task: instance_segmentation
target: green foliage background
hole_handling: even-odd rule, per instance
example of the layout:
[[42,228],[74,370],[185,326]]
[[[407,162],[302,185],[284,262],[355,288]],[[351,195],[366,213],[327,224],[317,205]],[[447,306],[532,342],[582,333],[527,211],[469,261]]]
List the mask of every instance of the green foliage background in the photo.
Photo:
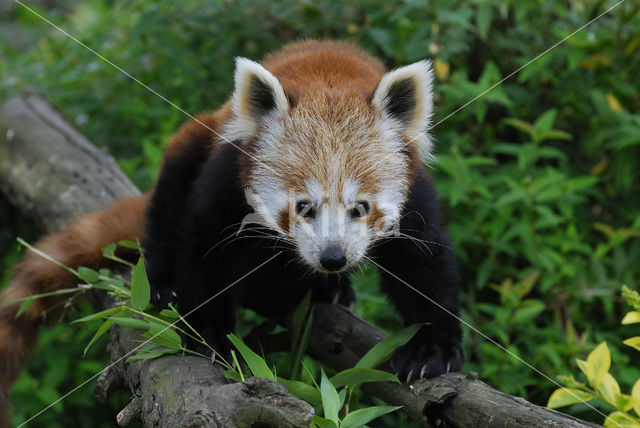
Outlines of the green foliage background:
[[[92,0],[28,5],[185,110],[194,113],[219,107],[232,90],[233,58],[240,55],[256,59],[290,41],[307,37],[349,39],[383,59],[390,68],[429,57],[436,60],[436,137],[438,161],[431,166],[464,274],[463,319],[551,378],[576,371],[575,357],[583,358],[594,345],[606,339],[612,350],[612,371],[625,391],[640,374],[638,357],[619,344],[632,328],[618,325],[624,310],[618,294],[623,282],[637,290],[640,273],[640,73],[640,4],[629,0],[460,111],[455,110],[614,4],[603,0],[550,1],[516,0],[343,2],[339,1],[140,1]],[[142,189],[151,188],[168,138],[185,119],[184,115],[17,4],[0,15],[0,98],[31,89],[45,94],[83,134],[116,155],[122,167]],[[107,357],[98,345],[83,361],[80,357],[90,333],[81,326],[64,325],[42,332],[38,350],[14,388],[15,422],[20,422],[103,367]],[[465,329],[466,370],[476,370],[485,381],[502,390],[543,405],[555,386],[534,370],[488,342],[476,330]],[[94,401],[89,384],[38,418],[31,426],[113,426],[112,419],[127,398],[125,394],[112,398],[113,410]],[[368,269],[355,280],[360,300],[356,309],[368,320],[393,331],[400,322],[376,287],[376,273]],[[0,262],[3,285],[10,279],[10,268],[19,258],[14,237],[36,238],[36,234],[0,199]],[[567,410],[580,417],[600,422],[602,418],[583,405],[575,405]]]

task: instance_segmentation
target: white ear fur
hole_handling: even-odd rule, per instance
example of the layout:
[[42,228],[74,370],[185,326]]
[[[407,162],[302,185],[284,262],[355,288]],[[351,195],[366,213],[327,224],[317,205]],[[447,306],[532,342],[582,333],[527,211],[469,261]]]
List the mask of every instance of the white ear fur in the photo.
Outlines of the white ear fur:
[[385,74],[382,78],[375,92],[372,102],[382,113],[384,117],[392,120],[401,127],[411,141],[412,145],[417,148],[423,161],[428,161],[431,157],[432,143],[430,137],[426,132],[430,124],[433,104],[432,84],[433,80],[433,74],[431,62],[426,59],[413,64],[399,68]]
[[278,114],[286,112],[289,106],[283,89],[277,78],[260,64],[246,58],[236,57],[235,87],[232,99],[232,106],[233,118],[225,125],[224,136],[230,140],[245,140],[255,135],[258,126],[263,119],[273,114]]

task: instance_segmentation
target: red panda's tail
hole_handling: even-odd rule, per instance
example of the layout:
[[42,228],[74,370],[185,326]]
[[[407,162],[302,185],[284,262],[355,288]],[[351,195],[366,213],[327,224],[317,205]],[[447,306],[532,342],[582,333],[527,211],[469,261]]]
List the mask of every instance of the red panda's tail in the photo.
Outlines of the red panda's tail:
[[[49,261],[35,254],[29,254],[16,269],[13,280],[0,296],[0,428],[8,427],[8,389],[19,373],[21,363],[35,345],[38,326],[43,323],[48,311],[61,299],[53,297],[38,299],[17,318],[16,314],[22,302],[14,301],[33,295],[73,287],[77,284],[77,280],[72,274]],[[74,268],[81,266],[99,268],[107,265],[107,260],[103,258],[101,249],[110,244],[122,240],[143,239],[145,214],[149,199],[148,195],[120,200],[104,211],[80,216],[69,224],[67,228],[58,233],[47,236],[37,245],[38,249],[67,266]]]

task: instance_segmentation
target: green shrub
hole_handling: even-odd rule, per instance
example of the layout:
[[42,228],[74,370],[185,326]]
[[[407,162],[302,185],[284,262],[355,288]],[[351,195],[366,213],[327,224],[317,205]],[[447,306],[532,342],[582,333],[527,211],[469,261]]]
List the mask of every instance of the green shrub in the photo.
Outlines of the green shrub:
[[[624,332],[618,322],[623,310],[617,291],[622,283],[638,289],[640,249],[640,117],[639,111],[640,7],[627,1],[458,112],[460,107],[614,4],[610,1],[541,2],[516,0],[347,2],[338,1],[204,2],[92,0],[56,9],[37,10],[186,111],[193,112],[218,108],[232,89],[233,56],[258,57],[290,41],[306,37],[351,39],[393,67],[431,56],[437,74],[435,135],[439,160],[432,167],[464,276],[463,319],[551,378],[575,370],[574,360],[599,342],[618,343]],[[152,186],[168,136],[186,119],[181,113],[18,5],[11,16],[31,43],[0,41],[0,93],[2,97],[31,88],[45,93],[78,129],[97,144],[107,146],[138,185],[146,189]],[[479,372],[482,378],[497,388],[543,405],[556,385],[468,329],[464,337],[469,369]],[[370,269],[354,280],[361,292],[358,307],[370,321],[394,331],[400,325],[376,287],[376,274]],[[638,355],[611,349],[625,375],[619,377],[622,390],[629,391],[638,375]],[[54,365],[41,354],[29,363],[28,373],[46,373]],[[17,259],[12,242],[17,233],[4,233],[5,266]],[[601,417],[582,405],[569,408],[577,416],[601,422]],[[37,408],[35,395],[21,397],[23,407]],[[60,404],[70,416],[77,407],[71,399]],[[78,344],[73,352],[77,355],[85,345]],[[70,389],[61,385],[58,395]],[[87,334],[80,326],[75,334]]]

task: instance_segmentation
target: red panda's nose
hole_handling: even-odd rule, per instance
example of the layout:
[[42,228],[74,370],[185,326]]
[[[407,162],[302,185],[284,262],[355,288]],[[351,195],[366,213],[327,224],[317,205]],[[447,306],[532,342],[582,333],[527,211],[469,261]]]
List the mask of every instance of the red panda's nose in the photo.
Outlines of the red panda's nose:
[[326,249],[321,256],[320,263],[323,268],[329,271],[337,271],[345,266],[347,261],[346,256],[343,250],[337,246],[333,246]]

